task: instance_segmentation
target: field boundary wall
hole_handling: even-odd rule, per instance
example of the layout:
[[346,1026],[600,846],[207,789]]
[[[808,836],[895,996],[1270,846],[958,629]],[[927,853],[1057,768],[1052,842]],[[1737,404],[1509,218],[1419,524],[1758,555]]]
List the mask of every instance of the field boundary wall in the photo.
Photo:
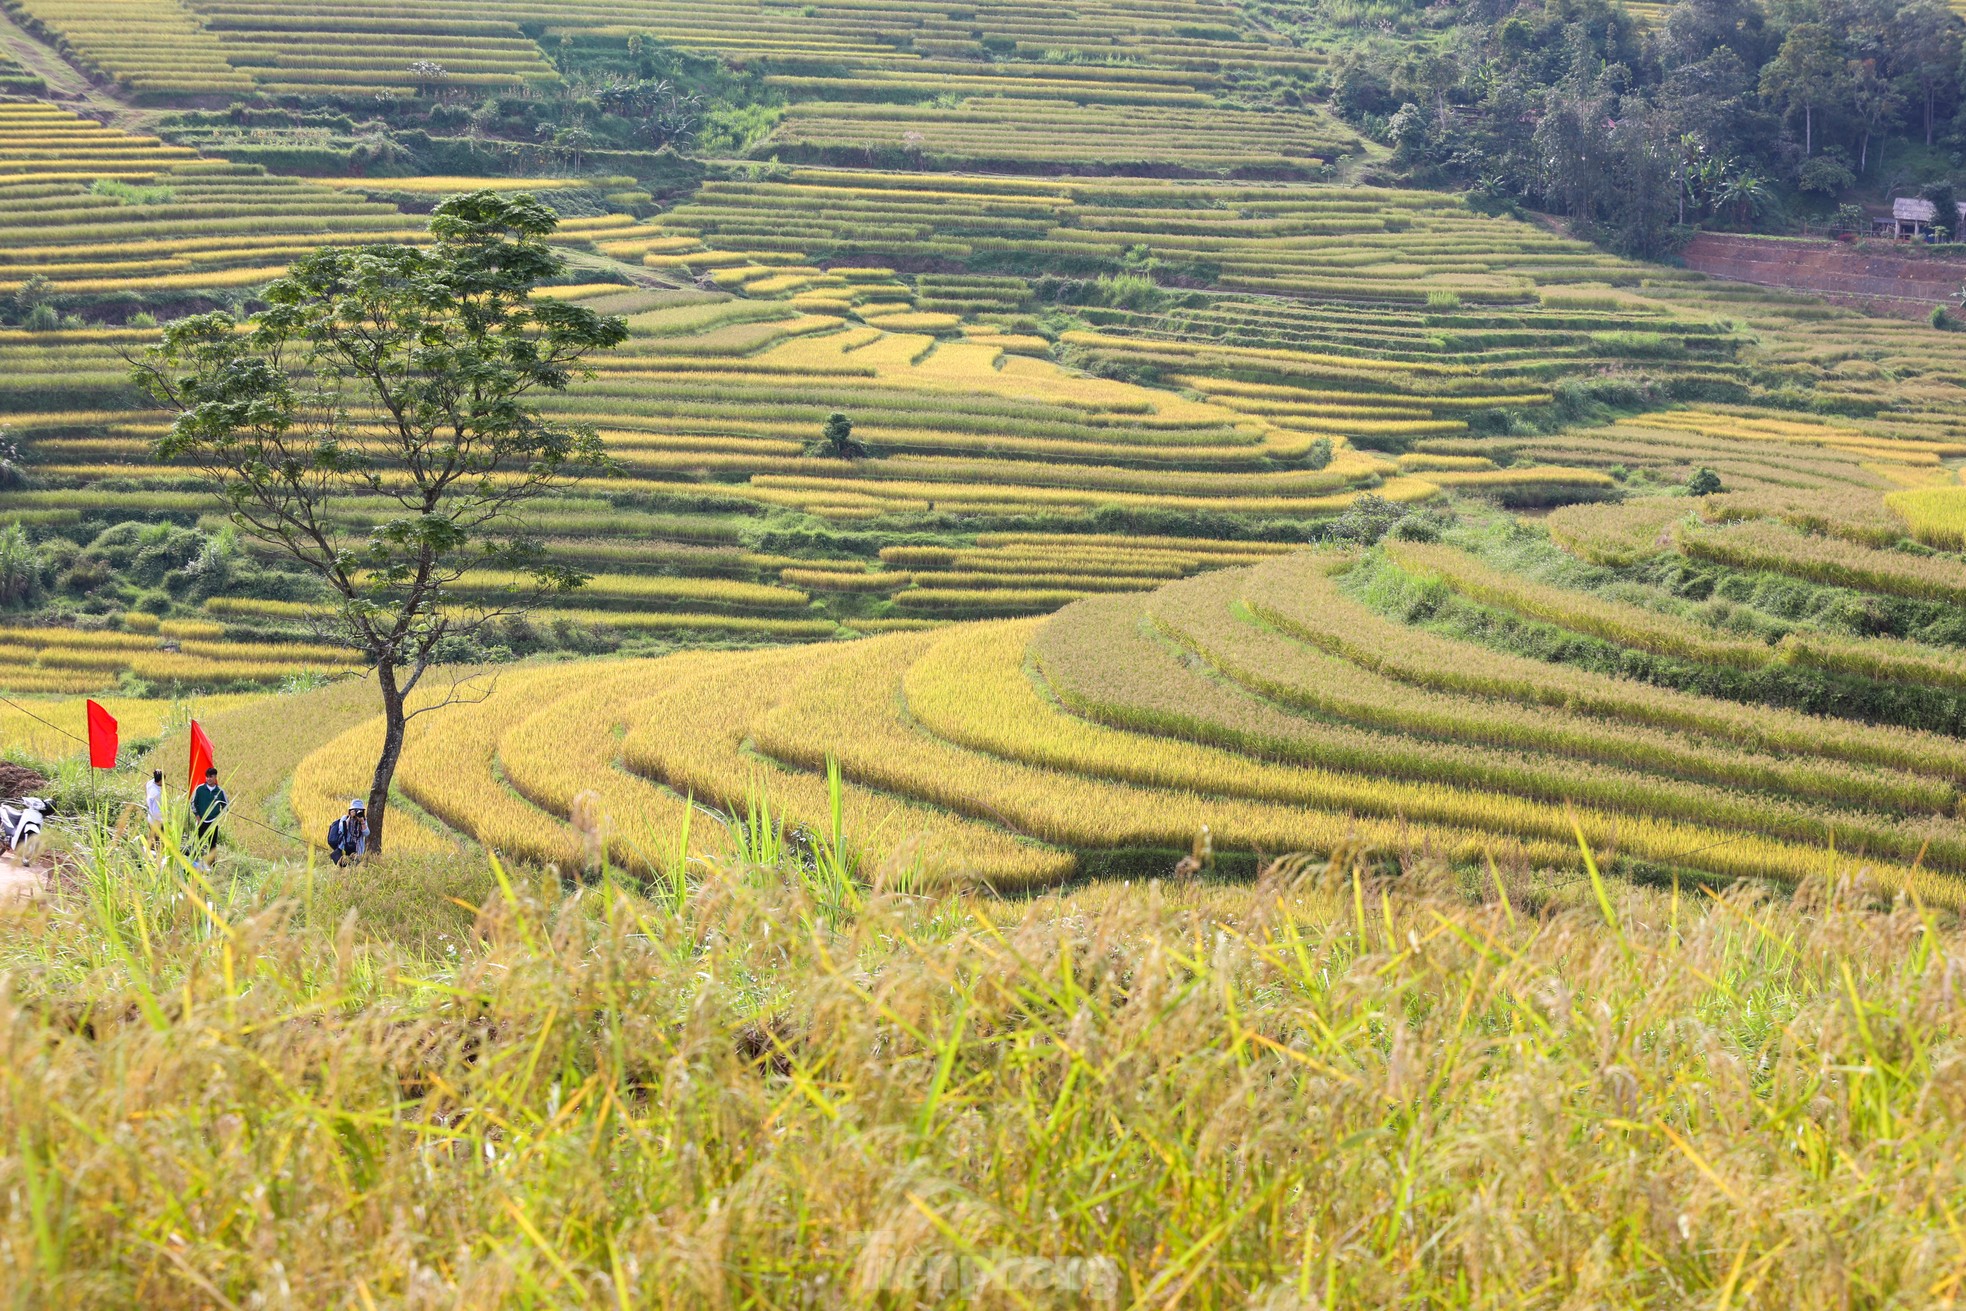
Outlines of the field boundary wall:
[[1966,260],[1919,258],[1877,250],[1874,246],[1699,232],[1682,252],[1686,268],[1720,278],[1809,293],[1874,313],[1903,318],[1926,318],[1934,305],[1957,305],[1966,279]]

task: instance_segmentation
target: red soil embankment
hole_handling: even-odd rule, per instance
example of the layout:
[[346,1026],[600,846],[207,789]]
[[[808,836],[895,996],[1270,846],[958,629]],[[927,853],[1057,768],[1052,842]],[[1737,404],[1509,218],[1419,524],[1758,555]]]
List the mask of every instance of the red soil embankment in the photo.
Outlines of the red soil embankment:
[[1715,277],[1808,293],[1874,313],[1910,318],[1926,318],[1934,305],[1957,306],[1966,280],[1966,261],[1943,258],[1920,258],[1879,250],[1874,244],[1848,245],[1827,240],[1802,240],[1702,233],[1695,236],[1682,253],[1686,267]]

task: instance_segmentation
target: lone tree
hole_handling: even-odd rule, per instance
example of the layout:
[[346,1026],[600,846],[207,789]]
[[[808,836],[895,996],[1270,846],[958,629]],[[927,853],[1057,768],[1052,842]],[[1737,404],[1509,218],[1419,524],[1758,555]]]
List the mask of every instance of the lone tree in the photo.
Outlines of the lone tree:
[[[224,312],[186,318],[166,328],[161,343],[130,363],[138,386],[177,417],[155,454],[199,467],[229,505],[236,524],[324,579],[334,601],[320,628],[359,650],[377,677],[386,729],[367,802],[372,850],[382,850],[389,792],[410,717],[459,698],[458,689],[413,711],[406,704],[447,638],[466,638],[501,617],[522,612],[547,592],[580,586],[588,575],[549,562],[518,516],[525,504],[608,461],[593,429],[550,421],[531,403],[539,393],[566,389],[587,353],[618,344],[628,335],[623,321],[529,293],[563,266],[545,241],[558,220],[531,196],[478,192],[449,198],[432,216],[430,248],[395,245],[321,249],[303,258],[263,294],[269,307],[242,324]],[[470,569],[506,570],[513,581],[489,601],[457,605],[448,590]],[[364,535],[346,514],[358,496],[381,517]]]

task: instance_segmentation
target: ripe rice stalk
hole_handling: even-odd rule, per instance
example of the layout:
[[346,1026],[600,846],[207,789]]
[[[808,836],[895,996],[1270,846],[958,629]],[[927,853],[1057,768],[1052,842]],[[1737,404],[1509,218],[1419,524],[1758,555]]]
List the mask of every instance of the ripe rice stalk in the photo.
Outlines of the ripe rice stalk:
[[1705,734],[1760,752],[1790,752],[1899,769],[1959,784],[1966,780],[1966,746],[1943,735],[1721,701],[1477,647],[1387,620],[1341,591],[1327,569],[1344,567],[1346,559],[1265,562],[1249,572],[1241,600],[1258,619],[1295,638],[1411,686],[1561,708],[1624,722]]
[[1680,525],[1674,540],[1682,554],[1742,569],[1776,572],[1832,586],[1955,604],[1966,602],[1966,565],[1955,557],[1927,557],[1869,547],[1838,539],[1810,535],[1776,521],[1761,519],[1703,528]]
[[[1273,764],[1215,748],[1089,724],[1050,706],[1022,672],[1031,622],[968,626],[943,634],[903,678],[908,708],[928,730],[952,742],[1002,758],[1100,778],[1353,815],[1403,817],[1419,822],[1556,842],[1580,825],[1592,847],[1665,864],[1683,862],[1719,873],[1773,877],[1808,866],[1810,848],[1761,839],[1752,828],[1736,835],[1712,827],[1526,801],[1504,793],[1350,776],[1311,766]],[[1919,842],[1909,834],[1902,860],[1875,862],[1874,875],[1892,887],[1931,887],[1944,896],[1966,902],[1966,883],[1923,877],[1910,867]],[[1208,824],[1218,843],[1245,841],[1232,822]],[[1966,858],[1966,844],[1959,844],[1953,859]]]
[[[811,763],[811,772],[787,768],[743,754],[743,742],[757,735],[761,719],[792,692],[837,663],[846,647],[785,653],[754,654],[722,662],[700,676],[679,678],[667,689],[637,704],[622,746],[622,763],[637,773],[733,813],[760,788],[775,806],[806,825],[816,825],[831,805],[822,776],[823,759]],[[903,859],[942,879],[970,877],[1008,887],[1042,883],[1064,876],[1072,862],[1064,853],[1023,843],[996,829],[959,819],[940,810],[855,786],[846,790],[848,840],[874,864]]]
[[[1952,784],[1915,774],[1856,766],[1832,759],[1754,751],[1728,735],[1656,728],[1548,706],[1524,706],[1486,696],[1463,696],[1416,687],[1296,640],[1259,623],[1240,603],[1247,579],[1227,573],[1164,589],[1146,602],[1146,616],[1164,638],[1201,657],[1216,673],[1278,705],[1365,728],[1396,731],[1425,741],[1559,756],[1786,798],[1809,798],[1847,808],[1917,815],[1950,815],[1957,805],[1958,792]],[[1061,614],[1044,632],[1060,632],[1101,613],[1084,603]]]

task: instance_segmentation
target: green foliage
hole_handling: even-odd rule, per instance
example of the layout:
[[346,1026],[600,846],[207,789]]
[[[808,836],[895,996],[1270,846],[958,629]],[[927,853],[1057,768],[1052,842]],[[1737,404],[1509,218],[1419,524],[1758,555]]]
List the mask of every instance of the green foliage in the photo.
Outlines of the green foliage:
[[1800,190],[1830,196],[1838,195],[1855,184],[1857,175],[1835,154],[1825,153],[1805,160],[1797,171],[1797,185]]
[[783,107],[761,103],[720,105],[705,112],[695,143],[695,149],[707,158],[736,158],[746,156],[775,129],[784,113]]
[[0,605],[12,605],[28,600],[39,584],[40,559],[34,545],[20,524],[12,523],[0,529]]
[[1142,272],[1124,272],[1097,277],[1088,297],[1090,303],[1117,308],[1140,310],[1152,309],[1164,299],[1163,291],[1149,274]]
[[1957,192],[1950,179],[1939,179],[1920,187],[1920,197],[1933,204],[1937,214],[1937,224],[1950,232],[1957,224]]
[[1456,181],[1496,205],[1523,203],[1567,213],[1581,230],[1621,251],[1653,258],[1669,252],[1687,225],[1752,226],[1779,215],[1794,192],[1834,195],[1876,178],[1879,140],[1936,142],[1962,101],[1961,19],[1938,0],[1797,7],[1756,0],[1707,0],[1662,8],[1650,31],[1640,31],[1626,7],[1597,0],[1495,7],[1428,7],[1393,22],[1401,30],[1449,29],[1437,37],[1397,39],[1341,33],[1336,2],[1309,6],[1324,17],[1319,37],[1342,44],[1330,74],[1334,107],[1350,121],[1394,148],[1395,160],[1418,182]]
[[15,490],[25,485],[27,478],[24,457],[16,441],[7,429],[0,428],[0,492]]
[[1351,506],[1323,527],[1322,536],[1325,541],[1368,545],[1375,543],[1411,512],[1411,506],[1391,501],[1372,493],[1364,493],[1355,498]]
[[172,202],[177,196],[171,187],[163,185],[137,185],[115,179],[104,178],[95,180],[89,190],[94,194],[115,199],[126,205],[158,205]]
[[102,564],[117,580],[137,586],[171,586],[188,593],[188,585],[194,578],[205,586],[202,595],[214,595],[224,590],[239,556],[235,537],[224,540],[208,538],[202,532],[168,523],[125,522],[104,530],[76,557],[82,561]]
[[835,411],[827,417],[820,437],[806,445],[805,454],[844,460],[863,459],[869,455],[868,448],[852,436],[853,428],[851,420],[843,413]]
[[1790,115],[1801,113],[1805,124],[1805,154],[1812,153],[1814,117],[1844,93],[1847,72],[1837,34],[1827,24],[1803,22],[1789,31],[1776,55],[1761,71],[1758,85],[1762,96]]
[[1689,477],[1686,486],[1686,491],[1689,496],[1702,497],[1718,494],[1724,490],[1719,476],[1713,469],[1703,466],[1696,469]]
[[45,275],[37,272],[26,277],[12,293],[0,298],[0,322],[26,327],[36,331],[46,331],[58,326],[59,316],[51,302],[54,294],[52,283]]

